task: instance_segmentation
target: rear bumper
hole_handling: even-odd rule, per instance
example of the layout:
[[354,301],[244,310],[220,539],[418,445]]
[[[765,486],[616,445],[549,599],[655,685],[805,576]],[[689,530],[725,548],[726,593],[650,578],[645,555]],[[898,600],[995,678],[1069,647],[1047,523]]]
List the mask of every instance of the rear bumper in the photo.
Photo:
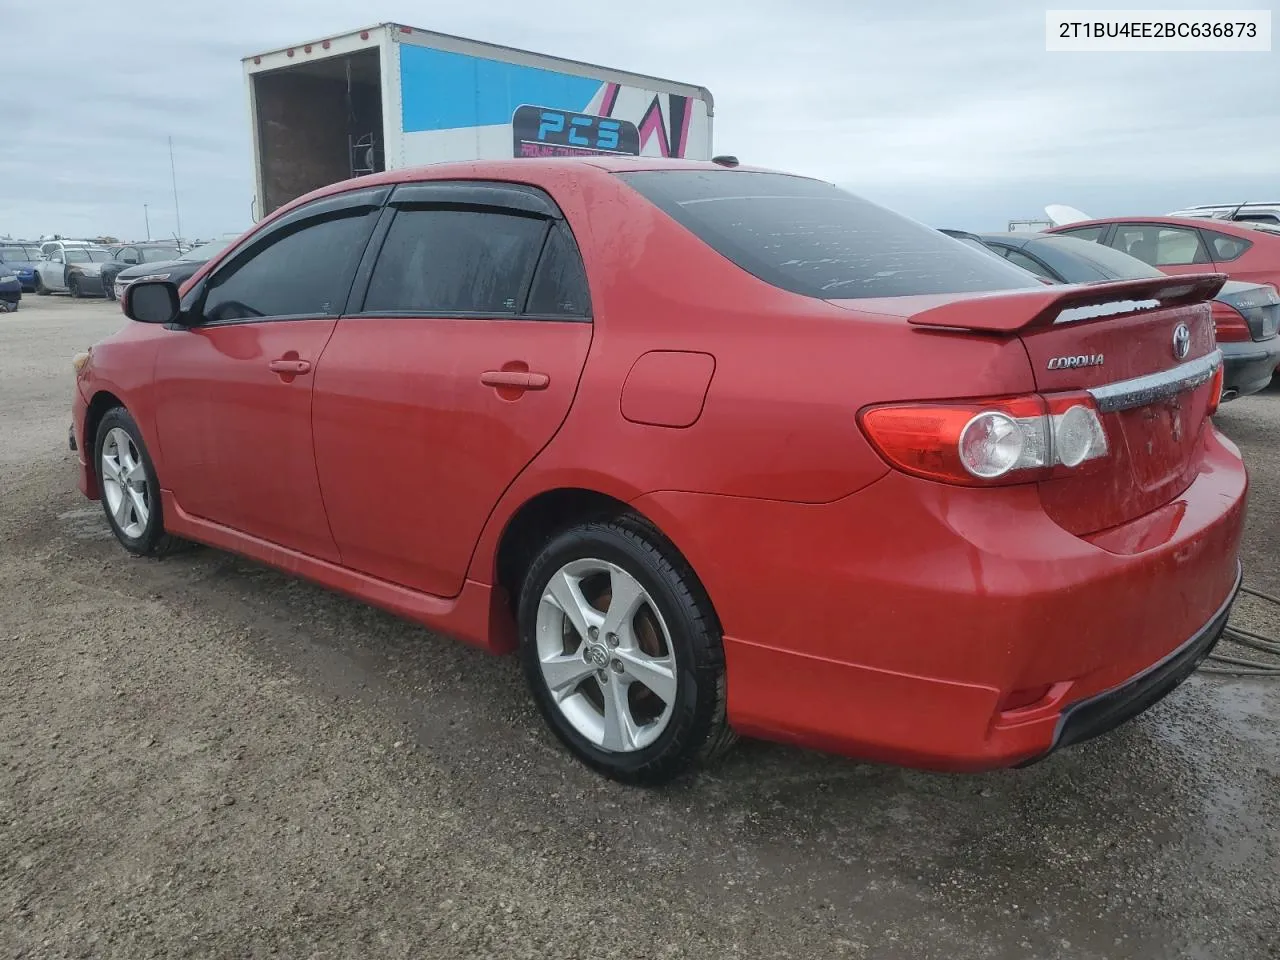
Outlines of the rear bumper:
[[1086,741],[1111,730],[1153,706],[1190,676],[1216,646],[1225,628],[1242,579],[1242,568],[1238,567],[1236,581],[1228,597],[1212,619],[1180,647],[1165,658],[1120,686],[1068,706],[1060,715],[1053,745],[1055,749]]
[[1248,477],[1236,449],[1209,429],[1201,473],[1178,499],[1153,513],[1092,539],[1076,537],[1050,520],[1031,486],[986,490],[947,487],[892,472],[856,494],[831,504],[806,505],[670,492],[640,497],[635,505],[672,537],[702,579],[723,626],[730,722],[739,732],[868,759],[941,770],[979,770],[1018,765],[1142,710],[1183,676],[1155,672],[1223,615],[1237,586]]
[[1233,390],[1238,397],[1261,391],[1269,384],[1273,374],[1280,363],[1280,335],[1267,340],[1217,344],[1223,353],[1224,369],[1224,392]]

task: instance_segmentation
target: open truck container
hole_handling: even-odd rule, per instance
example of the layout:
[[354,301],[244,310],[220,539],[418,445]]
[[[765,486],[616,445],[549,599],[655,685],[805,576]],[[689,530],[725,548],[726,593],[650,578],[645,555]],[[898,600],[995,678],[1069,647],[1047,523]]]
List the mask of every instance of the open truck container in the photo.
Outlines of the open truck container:
[[244,58],[243,63],[250,105],[256,186],[255,219],[320,186],[368,173],[442,161],[593,154],[625,154],[706,159],[711,158],[713,101],[708,89],[388,23]]

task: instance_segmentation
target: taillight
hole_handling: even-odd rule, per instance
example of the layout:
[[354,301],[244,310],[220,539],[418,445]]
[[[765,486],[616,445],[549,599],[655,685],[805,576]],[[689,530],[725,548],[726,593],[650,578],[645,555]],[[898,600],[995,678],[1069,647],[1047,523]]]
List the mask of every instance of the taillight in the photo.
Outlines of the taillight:
[[1210,394],[1208,400],[1207,415],[1212,416],[1219,408],[1224,385],[1224,365],[1220,363],[1215,369],[1210,385]]
[[1215,300],[1212,304],[1212,316],[1214,323],[1216,340],[1220,342],[1235,342],[1248,341],[1252,339],[1252,333],[1244,316],[1237,310],[1231,306],[1221,301]]
[[872,444],[891,465],[916,476],[962,485],[999,485],[1040,481],[1106,456],[1107,436],[1091,397],[1084,392],[1045,396],[1035,395],[982,402],[890,404],[863,409],[859,422]]

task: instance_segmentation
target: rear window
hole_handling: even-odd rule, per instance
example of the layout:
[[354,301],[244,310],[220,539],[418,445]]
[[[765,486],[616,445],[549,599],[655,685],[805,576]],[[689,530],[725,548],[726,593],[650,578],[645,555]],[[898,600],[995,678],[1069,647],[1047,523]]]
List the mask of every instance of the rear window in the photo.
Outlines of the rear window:
[[618,174],[628,184],[730,261],[767,283],[806,296],[827,299],[864,298],[988,291],[1041,286],[1038,282],[1003,261],[956,242],[942,233],[878,206],[827,183],[783,174],[736,171],[642,171]]

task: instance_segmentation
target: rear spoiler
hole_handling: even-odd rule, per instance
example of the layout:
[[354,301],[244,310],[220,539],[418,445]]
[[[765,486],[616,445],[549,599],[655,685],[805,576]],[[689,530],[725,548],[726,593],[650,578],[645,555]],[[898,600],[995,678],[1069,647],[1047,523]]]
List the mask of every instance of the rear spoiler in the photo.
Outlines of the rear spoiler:
[[1053,287],[1033,290],[1022,290],[954,301],[913,314],[908,322],[915,325],[996,333],[1013,333],[1032,328],[1085,320],[1110,318],[1162,308],[1196,304],[1212,299],[1228,279],[1227,275],[1206,273]]

